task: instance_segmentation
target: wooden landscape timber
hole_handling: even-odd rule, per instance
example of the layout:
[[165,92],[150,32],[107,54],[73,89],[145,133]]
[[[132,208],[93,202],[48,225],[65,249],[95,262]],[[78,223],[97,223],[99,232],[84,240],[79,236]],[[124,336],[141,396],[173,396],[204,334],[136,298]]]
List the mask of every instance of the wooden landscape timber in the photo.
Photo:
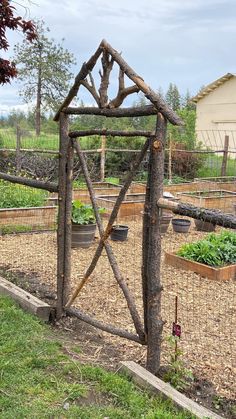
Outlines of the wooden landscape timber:
[[54,309],[46,303],[42,301],[28,292],[20,288],[11,282],[7,281],[4,277],[0,277],[0,294],[9,296],[20,305],[21,308],[35,315],[44,321],[48,322],[51,318],[54,312]]
[[196,417],[202,419],[222,419],[222,417],[200,405],[175,389],[168,383],[165,382],[160,379],[152,374],[140,365],[132,361],[124,361],[120,363],[122,371],[130,377],[139,385],[144,388],[172,401],[179,409],[183,409],[188,411]]
[[187,203],[179,202],[175,202],[168,200],[164,198],[160,198],[157,202],[158,207],[161,208],[170,210],[174,213],[180,215],[187,216],[192,218],[201,220],[213,223],[213,224],[221,226],[227,228],[236,229],[236,216],[229,214],[216,210],[201,208]]

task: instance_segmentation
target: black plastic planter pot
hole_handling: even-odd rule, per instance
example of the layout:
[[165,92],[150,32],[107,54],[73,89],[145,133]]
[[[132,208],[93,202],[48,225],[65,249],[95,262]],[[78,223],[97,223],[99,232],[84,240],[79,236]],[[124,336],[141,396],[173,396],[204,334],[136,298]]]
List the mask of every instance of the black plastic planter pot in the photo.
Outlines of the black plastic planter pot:
[[92,224],[82,225],[72,223],[72,232],[71,247],[74,248],[88,248],[92,243],[94,239],[96,228],[96,224]]
[[187,219],[180,219],[175,218],[171,220],[173,221],[172,222],[173,230],[176,232],[182,233],[186,233],[188,232],[190,227],[191,221]]
[[116,225],[112,227],[111,235],[110,236],[111,240],[118,241],[123,241],[127,240],[128,231],[129,227],[124,225]]
[[213,224],[212,223],[201,220],[196,219],[194,220],[195,224],[197,230],[200,231],[210,232],[215,231],[215,227],[217,227]]

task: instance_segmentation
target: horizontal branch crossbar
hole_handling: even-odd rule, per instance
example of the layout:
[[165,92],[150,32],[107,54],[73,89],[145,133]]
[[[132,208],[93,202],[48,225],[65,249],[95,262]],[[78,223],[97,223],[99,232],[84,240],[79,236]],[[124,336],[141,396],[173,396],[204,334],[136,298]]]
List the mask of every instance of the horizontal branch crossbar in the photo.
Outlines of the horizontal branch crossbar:
[[110,117],[118,117],[116,118],[125,117],[131,117],[144,116],[157,115],[157,109],[152,105],[145,105],[147,106],[138,107],[116,108],[109,109],[109,108],[86,107],[68,107],[63,109],[64,114],[83,115],[92,115]]
[[186,216],[204,221],[227,228],[236,229],[236,217],[233,215],[224,213],[218,210],[215,210],[198,207],[190,204],[179,202],[170,201],[164,198],[160,198],[157,203],[158,207],[166,209],[172,210],[173,213],[180,215]]
[[90,129],[92,130],[74,131],[70,132],[69,135],[70,138],[74,138],[86,136],[101,135],[112,136],[133,137],[140,136],[148,138],[154,136],[154,132],[146,131],[135,130],[135,131],[114,130],[104,129]]
[[23,185],[45,190],[49,191],[50,192],[58,192],[58,185],[55,183],[39,181],[40,180],[30,179],[26,178],[7,174],[5,173],[0,172],[0,179],[8,181],[12,183],[22,184]]
[[66,308],[66,313],[72,316],[74,316],[83,321],[99,329],[112,334],[115,335],[125,338],[129,340],[134,341],[143,345],[146,343],[144,342],[143,342],[139,339],[138,335],[133,334],[127,331],[102,322],[97,320],[91,316],[87,314],[82,312],[74,307],[69,307],[71,308]]
[[[59,151],[52,150],[40,149],[31,149],[19,148],[18,151],[22,152],[37,153],[48,154],[59,155]],[[6,152],[16,152],[16,149],[14,148],[0,148],[0,153],[1,151]]]

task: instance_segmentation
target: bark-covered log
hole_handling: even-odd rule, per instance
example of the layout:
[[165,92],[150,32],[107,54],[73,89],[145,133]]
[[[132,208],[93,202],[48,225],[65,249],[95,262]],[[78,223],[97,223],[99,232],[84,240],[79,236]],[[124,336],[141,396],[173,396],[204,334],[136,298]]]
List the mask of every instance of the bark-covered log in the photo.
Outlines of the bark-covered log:
[[87,323],[95,327],[104,331],[130,340],[133,341],[137,342],[141,344],[145,344],[145,342],[140,340],[138,336],[127,331],[102,322],[97,320],[91,316],[87,314],[82,312],[74,307],[71,307],[66,309],[66,313],[69,315],[74,316]]
[[163,323],[161,316],[161,292],[162,290],[160,265],[161,267],[161,249],[160,212],[156,204],[157,200],[163,195],[164,165],[165,142],[166,130],[166,121],[162,114],[158,112],[156,130],[156,138],[153,139],[150,146],[148,182],[148,199],[145,203],[145,211],[149,211],[145,216],[145,221],[148,222],[148,230],[146,225],[143,237],[148,241],[142,245],[147,247],[147,251],[142,255],[147,259],[143,261],[143,274],[144,306],[146,310],[145,317],[146,315],[147,349],[147,369],[155,375],[160,367],[161,343]]
[[103,108],[103,109],[95,107],[66,107],[62,110],[65,114],[80,115],[92,115],[110,117],[115,117],[119,118],[124,117],[132,117],[156,115],[157,111],[154,105],[148,105],[139,107],[115,108],[113,109]]
[[70,138],[75,138],[79,137],[96,135],[111,136],[134,137],[141,136],[149,138],[152,136],[154,136],[154,132],[151,132],[142,130],[128,131],[120,130],[100,129],[90,129],[92,130],[74,131],[70,132],[69,135]]
[[35,188],[40,189],[46,190],[50,192],[58,192],[58,186],[56,183],[39,181],[39,180],[25,178],[23,177],[11,175],[1,172],[0,173],[0,179],[8,181],[12,183],[15,183]]
[[198,207],[190,204],[179,202],[173,202],[168,200],[164,198],[160,198],[157,202],[158,207],[171,210],[176,214],[186,216],[204,221],[227,228],[236,229],[236,216],[222,212],[218,210],[215,210]]
[[60,116],[60,147],[59,170],[58,176],[59,180],[58,203],[58,217],[57,240],[57,313],[56,311],[57,319],[61,317],[63,313],[63,308],[69,296],[68,283],[64,284],[65,270],[65,257],[66,235],[66,201],[67,195],[66,191],[67,187],[67,174],[66,170],[67,166],[67,153],[69,140],[68,137],[68,116],[61,113]]
[[177,125],[183,125],[183,122],[179,116],[169,108],[165,102],[161,97],[161,96],[154,92],[144,81],[125,61],[121,56],[121,54],[111,47],[111,45],[105,40],[101,41],[101,46],[107,51],[108,51],[120,67],[123,72],[134,82],[150,101],[155,105],[156,109],[166,117],[172,124]]

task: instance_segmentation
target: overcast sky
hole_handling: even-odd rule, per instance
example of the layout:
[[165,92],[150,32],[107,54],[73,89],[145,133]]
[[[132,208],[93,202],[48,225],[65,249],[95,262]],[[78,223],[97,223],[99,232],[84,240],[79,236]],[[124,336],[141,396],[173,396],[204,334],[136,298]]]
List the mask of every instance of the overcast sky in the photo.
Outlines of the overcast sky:
[[[31,13],[26,18],[43,19],[51,31],[51,36],[57,41],[65,38],[64,44],[75,56],[77,60],[77,65],[73,72],[78,72],[83,62],[89,58],[96,49],[103,37],[116,49],[122,52],[122,56],[129,64],[154,90],[160,87],[166,91],[170,82],[175,83],[183,95],[187,89],[194,95],[201,87],[229,72],[235,73],[236,17],[236,0],[107,0],[36,0],[30,4],[25,0],[17,0],[22,4],[28,4]],[[0,87],[1,91],[0,100],[0,114],[21,103],[18,94],[18,86],[16,82],[11,85]],[[12,33],[9,38],[12,44],[22,40],[22,36]],[[25,13],[21,8],[21,14]]]

